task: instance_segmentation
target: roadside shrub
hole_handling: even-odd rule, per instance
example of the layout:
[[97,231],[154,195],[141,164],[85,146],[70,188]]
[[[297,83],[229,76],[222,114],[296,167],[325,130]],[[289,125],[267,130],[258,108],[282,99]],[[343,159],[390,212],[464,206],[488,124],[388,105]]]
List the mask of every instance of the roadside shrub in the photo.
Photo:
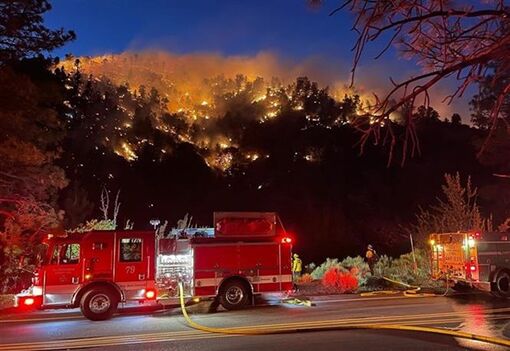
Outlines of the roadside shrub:
[[343,272],[349,272],[356,277],[357,286],[365,286],[370,271],[368,265],[361,256],[351,257],[350,256],[340,261],[337,259],[333,259],[327,258],[325,262],[315,268],[311,273],[311,277],[318,280],[323,279],[326,273],[332,269],[337,269]]
[[304,266],[305,269],[304,270],[305,273],[309,273],[309,274],[313,272],[313,270],[317,267],[315,263],[312,262]]
[[341,266],[338,260],[339,259],[333,259],[327,258],[325,262],[318,266],[312,271],[311,275],[313,279],[317,279],[318,280],[322,279],[325,273],[332,268],[341,268]]
[[352,272],[341,267],[331,267],[324,275],[322,280],[322,284],[326,287],[341,293],[348,293],[356,291],[358,288],[358,279],[356,278],[356,274]]
[[358,281],[358,286],[362,286],[366,285],[366,284],[370,270],[368,265],[365,261],[363,257],[359,256],[353,257],[348,256],[348,257],[341,261],[340,265],[344,268],[351,271],[354,275],[355,274]]
[[343,259],[340,263],[343,267],[358,267],[358,268],[364,265],[367,265],[368,268],[368,266],[365,261],[362,257],[358,255],[359,256],[353,257],[351,257],[349,256]]
[[104,219],[100,220],[96,219],[91,219],[93,220],[88,221],[87,220],[85,224],[80,224],[79,226],[74,229],[68,231],[68,232],[73,233],[83,233],[95,230],[115,230],[117,226],[115,221],[110,219]]
[[315,268],[310,275],[311,279],[316,280],[322,280],[322,285],[337,292],[351,292],[357,289],[366,290],[378,290],[394,284],[386,282],[381,278],[385,277],[411,285],[426,287],[438,287],[438,283],[431,280],[430,275],[430,259],[427,251],[418,249],[415,250],[416,264],[416,270],[414,263],[412,253],[404,254],[395,259],[383,254],[374,267],[374,277],[370,273],[369,266],[361,256],[352,257],[348,257],[342,260],[327,258],[325,262]]
[[414,263],[412,253],[403,254],[398,259],[393,259],[387,256],[382,256],[376,264],[374,268],[376,275],[387,277],[399,281],[412,285],[428,285],[426,286],[434,285],[431,280],[430,275],[430,260],[426,250],[418,249],[415,250],[416,264],[416,270]]
[[9,295],[0,295],[0,310],[14,307],[15,299],[15,295],[11,295],[13,294]]
[[305,273],[299,278],[298,283],[303,284],[311,283],[313,280],[311,274]]

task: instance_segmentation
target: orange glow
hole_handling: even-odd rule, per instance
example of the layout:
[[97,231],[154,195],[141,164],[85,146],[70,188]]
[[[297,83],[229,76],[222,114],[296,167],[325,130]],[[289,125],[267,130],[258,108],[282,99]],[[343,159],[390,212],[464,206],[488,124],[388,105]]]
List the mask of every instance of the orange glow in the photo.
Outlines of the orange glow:
[[[182,55],[159,51],[147,51],[139,53],[125,52],[120,54],[91,57],[80,57],[79,69],[84,74],[96,77],[107,77],[114,85],[124,85],[131,95],[140,94],[142,86],[155,88],[163,99],[153,114],[152,126],[163,133],[169,134],[183,142],[192,144],[198,148],[207,165],[212,169],[225,173],[236,165],[236,159],[229,149],[238,147],[239,140],[233,140],[220,128],[215,125],[216,121],[224,117],[231,107],[250,102],[254,105],[254,118],[261,123],[269,123],[280,116],[283,107],[288,105],[295,111],[301,111],[310,122],[319,122],[319,115],[309,112],[304,100],[311,96],[293,92],[297,76],[309,76],[313,79],[318,71],[307,64],[282,62],[274,55],[263,53],[253,56],[238,56],[226,57],[215,54],[192,54]],[[100,125],[104,129],[113,128],[108,135],[101,139],[101,143],[129,162],[136,162],[142,149],[147,145],[154,146],[151,140],[136,138],[134,127],[135,108],[121,99],[118,106],[124,119],[114,127]],[[360,100],[358,115],[365,116],[375,104],[374,98],[367,92],[362,93],[338,81],[333,86],[330,96],[341,102],[346,96],[358,95]],[[77,69],[74,57],[58,63],[69,73]],[[246,162],[256,161],[259,157],[255,150],[240,150]],[[320,161],[320,155],[309,153],[302,157],[309,162]],[[173,122],[176,117],[186,123],[187,128],[176,128]],[[170,112],[170,117],[160,118],[161,112]],[[161,148],[161,154],[170,154],[172,150]],[[328,85],[333,82],[328,79],[319,84]]]

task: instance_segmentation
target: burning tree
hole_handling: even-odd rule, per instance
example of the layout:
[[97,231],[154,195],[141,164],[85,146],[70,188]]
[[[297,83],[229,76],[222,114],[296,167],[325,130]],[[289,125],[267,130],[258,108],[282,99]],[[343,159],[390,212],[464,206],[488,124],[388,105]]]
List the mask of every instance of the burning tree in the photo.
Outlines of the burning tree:
[[[455,77],[459,85],[444,99],[448,102],[457,97],[461,97],[469,87],[489,77],[492,83],[505,81],[506,85],[499,90],[490,114],[490,137],[498,124],[501,107],[510,92],[510,83],[503,78],[508,75],[510,64],[510,9],[500,0],[463,3],[438,0],[421,1],[413,0],[388,1],[382,0],[349,0],[333,11],[332,15],[345,7],[356,15],[353,30],[359,33],[354,49],[353,81],[355,71],[368,43],[387,40],[386,45],[376,58],[380,57],[390,46],[395,45],[403,56],[416,62],[423,69],[420,73],[398,82],[391,79],[393,86],[385,96],[377,99],[376,105],[370,113],[371,124],[367,127],[359,126],[363,133],[361,142],[362,148],[370,138],[374,136],[376,144],[381,140],[390,144],[390,161],[397,139],[392,123],[388,123],[391,114],[407,106],[414,107],[417,99],[422,100],[426,107],[430,103],[429,90],[440,82],[450,77]],[[413,154],[419,151],[419,145],[414,126],[412,108],[404,108],[406,130],[403,143],[404,151],[403,162],[409,150]],[[498,62],[497,69],[493,69],[493,62]],[[479,152],[485,149],[488,137]],[[317,3],[322,1],[311,1]]]

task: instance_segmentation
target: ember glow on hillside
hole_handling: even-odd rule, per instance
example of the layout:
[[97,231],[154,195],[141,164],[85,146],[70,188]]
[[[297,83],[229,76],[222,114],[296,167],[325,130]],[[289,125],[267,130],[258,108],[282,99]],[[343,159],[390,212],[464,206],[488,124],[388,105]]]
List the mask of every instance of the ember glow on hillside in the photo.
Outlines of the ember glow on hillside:
[[[67,72],[81,72],[84,76],[90,75],[91,79],[109,81],[116,85],[123,85],[128,93],[134,96],[148,96],[156,101],[158,111],[153,111],[152,126],[162,132],[171,135],[179,141],[192,144],[199,149],[210,167],[226,172],[231,166],[241,133],[231,133],[228,126],[222,125],[219,119],[229,115],[243,125],[250,123],[266,123],[279,116],[283,109],[295,111],[297,116],[304,116],[310,125],[319,124],[323,100],[319,101],[319,97],[328,97],[332,105],[347,99],[355,100],[356,115],[363,116],[369,109],[372,102],[369,95],[364,95],[337,82],[325,82],[333,87],[320,86],[302,77],[308,74],[313,82],[313,74],[323,76],[316,68],[307,64],[291,64],[278,61],[274,55],[262,54],[252,57],[224,57],[216,55],[175,55],[159,52],[147,52],[79,58],[79,62],[72,57],[60,64]],[[111,131],[99,144],[113,148],[116,154],[129,161],[137,160],[140,147],[148,143],[152,145],[150,138],[132,134],[136,104],[120,101],[117,118],[106,120],[98,128]],[[261,154],[256,150],[243,150],[241,157],[245,162],[253,162],[271,156]],[[331,116],[330,126],[352,123],[350,119],[341,116],[341,108],[337,108],[335,116]],[[312,152],[299,156],[308,161],[316,160]],[[162,156],[172,150],[161,148]]]

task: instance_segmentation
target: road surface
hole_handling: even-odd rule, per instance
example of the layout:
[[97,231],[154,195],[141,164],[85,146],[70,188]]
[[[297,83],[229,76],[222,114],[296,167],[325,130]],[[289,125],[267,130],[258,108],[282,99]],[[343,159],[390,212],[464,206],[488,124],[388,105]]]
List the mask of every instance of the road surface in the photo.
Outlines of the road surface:
[[[0,351],[10,350],[63,349],[122,350],[263,350],[292,351],[349,350],[504,350],[504,347],[445,336],[402,331],[374,330],[342,330],[255,336],[226,335],[202,332],[189,328],[179,310],[155,311],[143,313],[127,309],[109,321],[93,322],[85,319],[75,310],[70,310],[0,316]],[[419,297],[387,296],[365,297],[344,295],[344,296],[313,298],[314,306],[310,307],[285,304],[267,304],[240,311],[221,311],[211,314],[206,312],[205,304],[190,307],[192,320],[203,325],[220,328],[229,327],[269,325],[298,326],[306,325],[323,326],[332,323],[402,324],[407,325],[434,326],[490,336],[510,338],[510,304],[504,301],[496,301],[482,295],[460,295],[452,297]]]

